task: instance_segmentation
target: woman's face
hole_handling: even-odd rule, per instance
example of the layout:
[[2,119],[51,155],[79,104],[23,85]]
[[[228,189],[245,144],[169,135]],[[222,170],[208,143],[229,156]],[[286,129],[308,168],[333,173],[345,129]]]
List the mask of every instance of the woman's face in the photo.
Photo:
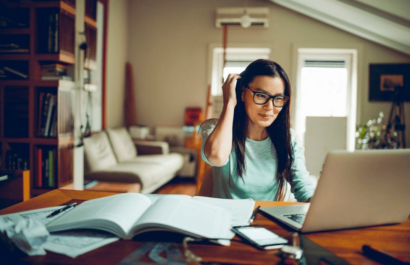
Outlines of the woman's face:
[[285,89],[283,80],[279,77],[263,76],[256,76],[253,80],[248,86],[249,89],[245,88],[242,93],[242,99],[243,99],[247,115],[249,119],[250,127],[255,127],[265,128],[271,125],[275,120],[279,114],[282,109],[274,106],[271,98],[265,105],[259,105],[253,102],[254,93],[251,90],[259,92],[263,92],[273,96],[278,95],[284,95],[284,89]]

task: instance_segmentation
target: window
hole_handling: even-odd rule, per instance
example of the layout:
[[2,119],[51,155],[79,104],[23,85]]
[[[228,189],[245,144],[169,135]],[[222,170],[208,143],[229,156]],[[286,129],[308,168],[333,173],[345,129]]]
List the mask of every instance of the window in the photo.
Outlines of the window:
[[347,117],[347,130],[346,135],[347,143],[346,145],[349,150],[354,149],[354,140],[356,117],[356,104],[357,100],[355,79],[356,73],[356,50],[327,49],[298,49],[298,68],[296,92],[295,113],[295,129],[303,143],[306,125],[306,117]]
[[345,61],[324,61],[306,60],[301,70],[301,95],[303,99],[302,105],[303,103],[304,114],[307,116],[325,116],[329,117],[336,116],[343,117],[347,116],[347,88],[348,74]]

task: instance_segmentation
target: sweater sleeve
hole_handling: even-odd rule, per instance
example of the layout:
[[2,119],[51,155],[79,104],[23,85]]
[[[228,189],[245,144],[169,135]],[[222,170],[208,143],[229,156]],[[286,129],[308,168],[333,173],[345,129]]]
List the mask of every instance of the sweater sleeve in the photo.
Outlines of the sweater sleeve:
[[[205,162],[213,167],[217,167],[211,163],[207,158],[204,153],[204,149],[206,141],[208,137],[212,132],[216,126],[218,122],[218,119],[211,119],[207,120],[201,124],[200,128],[202,139],[201,152],[201,156],[202,158]],[[225,165],[228,163],[229,159],[228,159],[224,165]]]
[[295,133],[292,133],[292,138],[293,156],[294,160],[291,168],[291,172],[292,180],[288,182],[290,182],[291,186],[291,190],[298,202],[304,202],[313,196],[316,186],[316,181],[313,177],[309,175],[309,173],[306,168],[304,153],[304,148],[297,141]]

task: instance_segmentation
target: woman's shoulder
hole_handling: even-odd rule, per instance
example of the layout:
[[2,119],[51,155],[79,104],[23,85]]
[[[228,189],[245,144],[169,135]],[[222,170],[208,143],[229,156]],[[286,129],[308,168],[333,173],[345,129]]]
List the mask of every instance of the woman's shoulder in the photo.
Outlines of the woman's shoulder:
[[203,138],[207,137],[213,130],[217,124],[219,120],[220,119],[209,119],[205,121],[200,125],[200,132]]

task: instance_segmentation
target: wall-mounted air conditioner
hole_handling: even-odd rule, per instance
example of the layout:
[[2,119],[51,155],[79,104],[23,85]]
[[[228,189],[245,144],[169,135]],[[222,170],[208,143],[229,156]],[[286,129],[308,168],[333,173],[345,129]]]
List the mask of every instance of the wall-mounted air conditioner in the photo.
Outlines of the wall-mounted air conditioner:
[[220,28],[225,25],[232,26],[250,27],[254,27],[269,28],[269,8],[248,8],[218,8],[216,11],[216,27]]

